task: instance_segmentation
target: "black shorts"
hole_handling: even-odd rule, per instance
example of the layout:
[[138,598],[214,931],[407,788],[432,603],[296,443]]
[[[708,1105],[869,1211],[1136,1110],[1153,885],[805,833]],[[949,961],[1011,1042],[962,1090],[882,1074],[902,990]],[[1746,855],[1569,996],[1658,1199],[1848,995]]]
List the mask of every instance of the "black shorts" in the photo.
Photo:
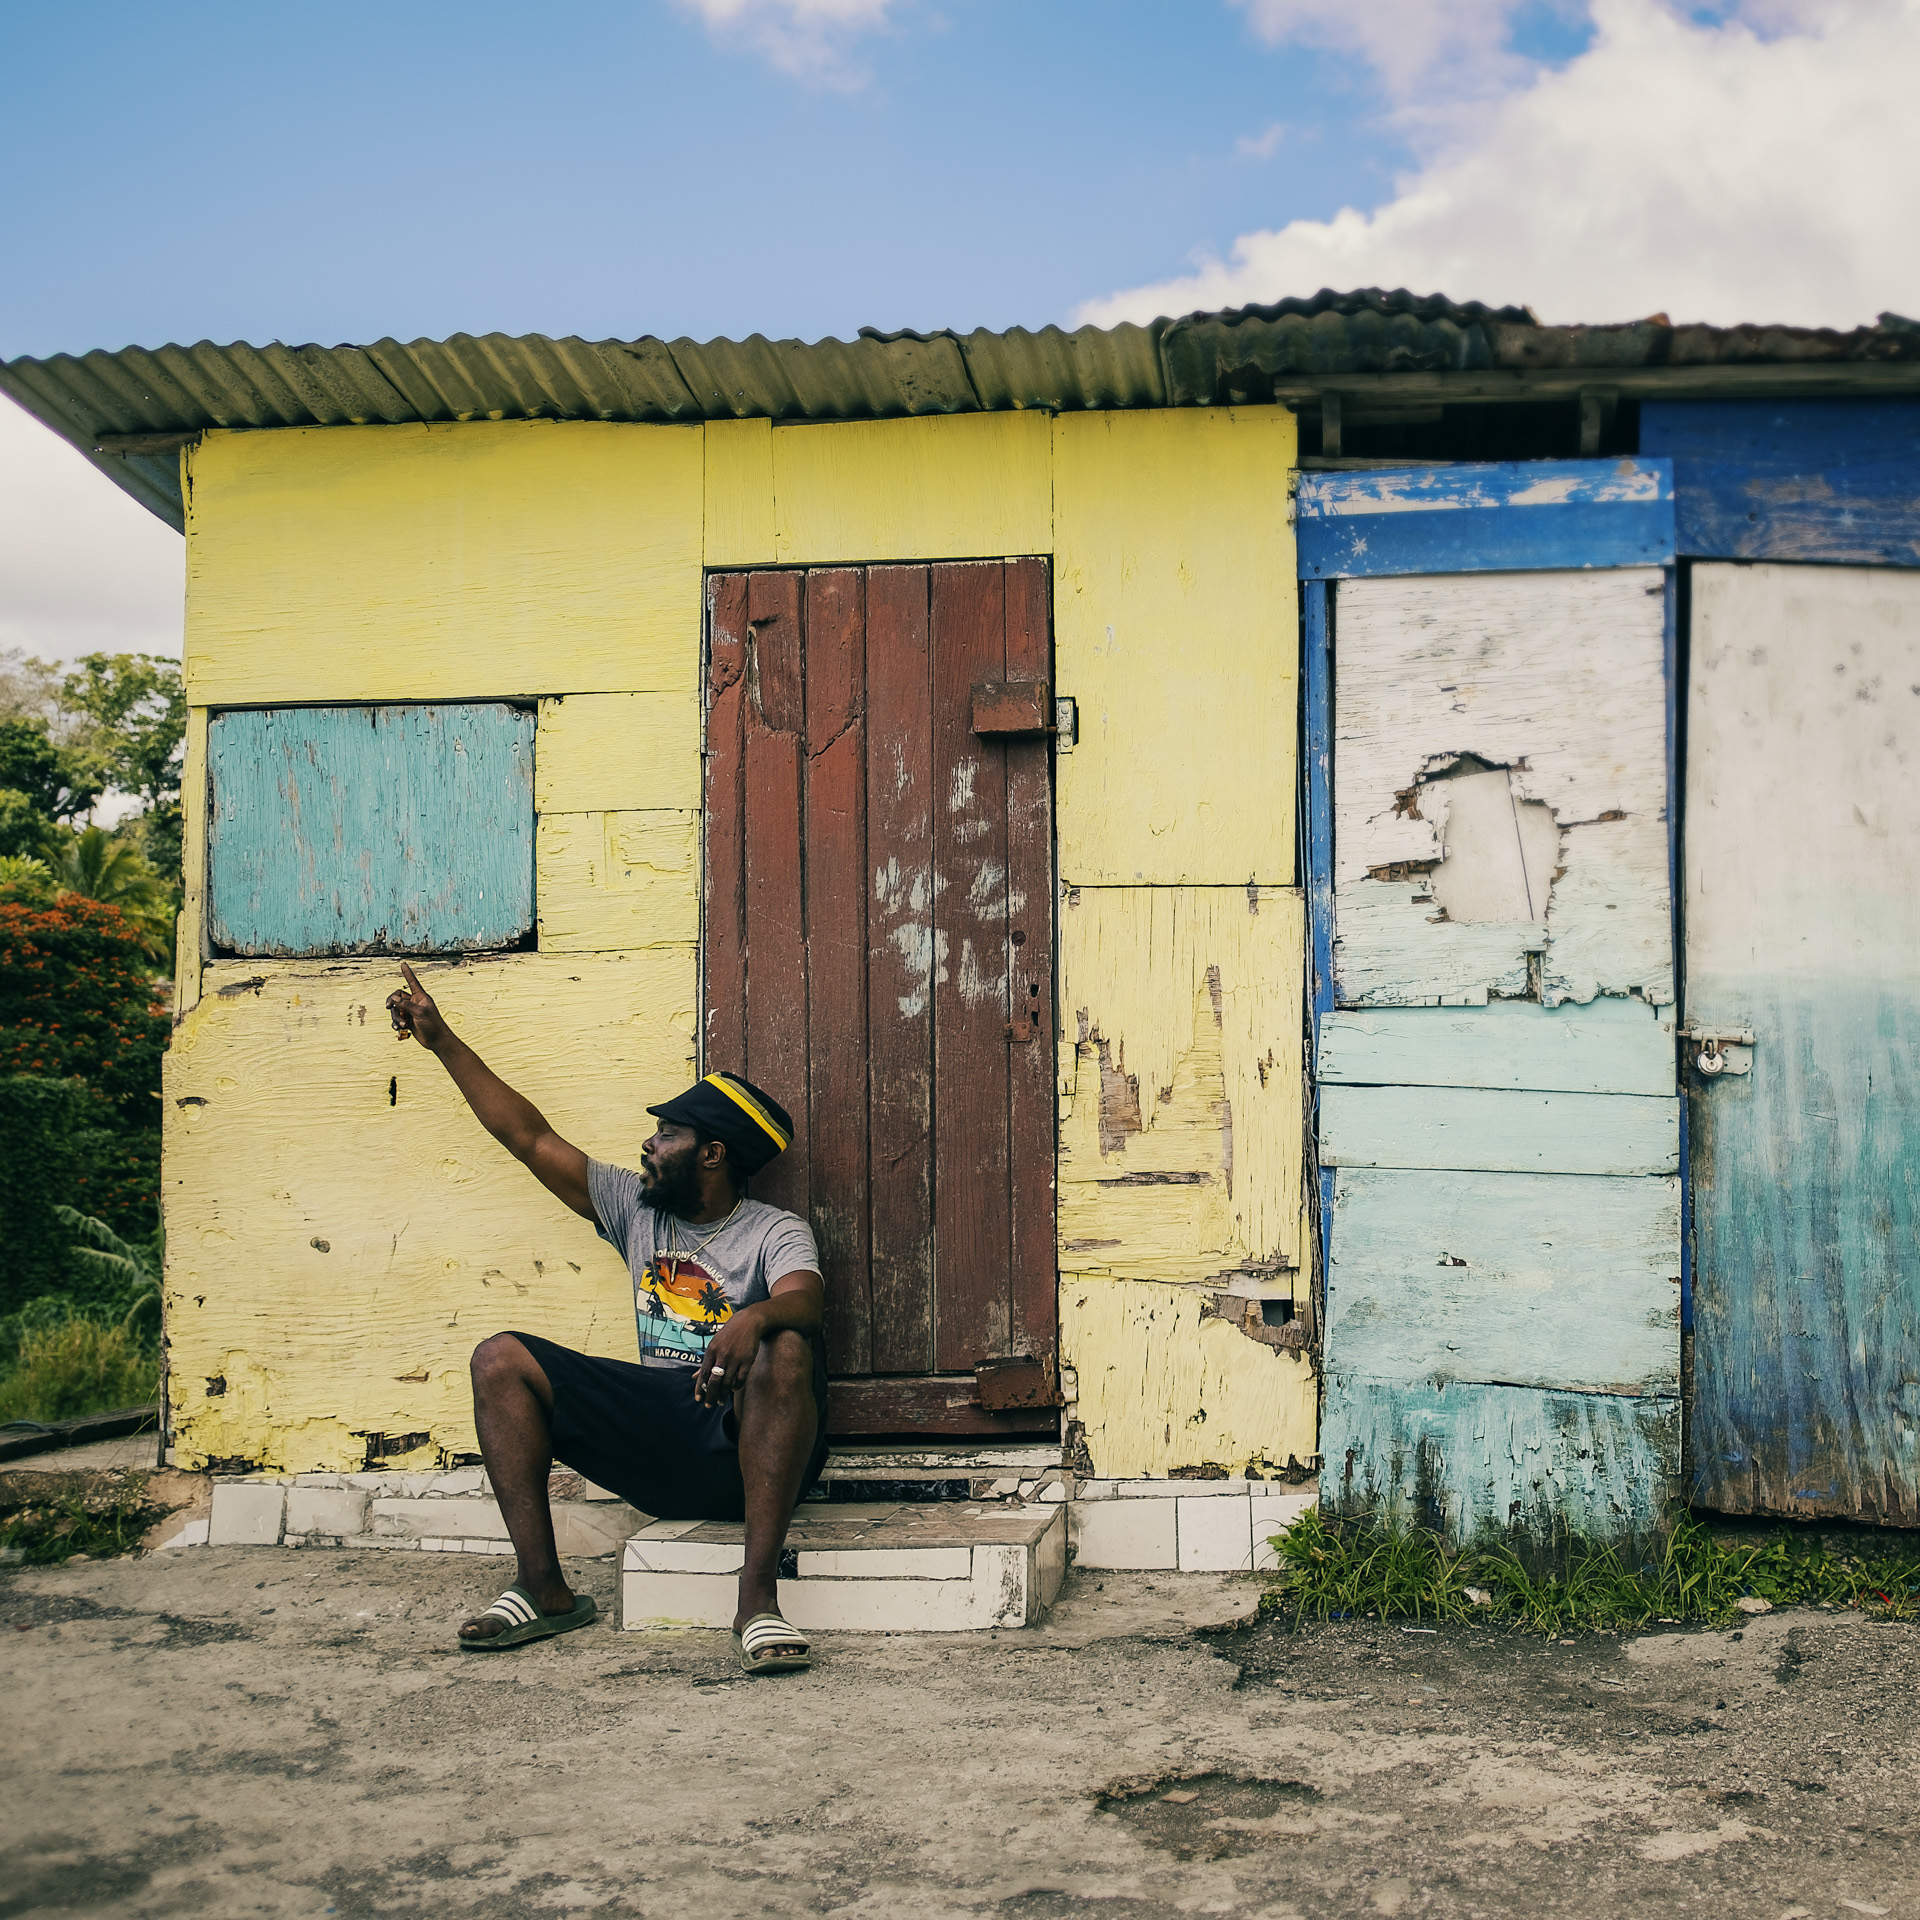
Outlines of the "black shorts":
[[[744,1492],[738,1457],[738,1433],[733,1409],[704,1407],[694,1396],[695,1366],[650,1367],[620,1360],[587,1356],[530,1333],[512,1333],[530,1352],[551,1383],[554,1399],[550,1438],[555,1459],[655,1519],[740,1520],[744,1513]],[[818,1431],[799,1493],[804,1494],[816,1482],[828,1452],[826,1412],[827,1376],[821,1344],[812,1344]]]

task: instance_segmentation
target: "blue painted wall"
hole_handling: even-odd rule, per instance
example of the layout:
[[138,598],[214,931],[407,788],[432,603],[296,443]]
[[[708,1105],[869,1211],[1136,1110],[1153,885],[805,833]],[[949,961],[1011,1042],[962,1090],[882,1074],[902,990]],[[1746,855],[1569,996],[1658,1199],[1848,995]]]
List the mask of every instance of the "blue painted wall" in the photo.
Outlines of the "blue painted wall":
[[221,713],[210,724],[209,930],[216,947],[248,956],[457,951],[514,946],[534,921],[533,714],[500,703],[456,705],[278,709]]

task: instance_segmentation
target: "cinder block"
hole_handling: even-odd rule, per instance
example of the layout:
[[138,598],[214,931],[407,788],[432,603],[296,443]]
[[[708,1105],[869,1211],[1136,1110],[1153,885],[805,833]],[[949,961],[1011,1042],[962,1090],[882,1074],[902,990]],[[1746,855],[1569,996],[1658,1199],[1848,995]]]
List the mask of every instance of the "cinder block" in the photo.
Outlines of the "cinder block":
[[1256,1571],[1273,1571],[1280,1563],[1270,1544],[1271,1537],[1283,1531],[1308,1511],[1317,1506],[1317,1493],[1310,1489],[1296,1493],[1282,1494],[1257,1493],[1251,1500],[1252,1517],[1253,1566]]
[[645,1524],[645,1517],[623,1502],[568,1502],[553,1507],[553,1520],[557,1552],[563,1557],[598,1557],[619,1551],[636,1529]]
[[394,1537],[473,1537],[503,1541],[508,1531],[497,1504],[491,1500],[471,1499],[424,1500],[418,1497],[375,1497],[371,1501],[366,1531],[371,1535]]
[[962,1546],[882,1549],[802,1549],[797,1556],[798,1578],[917,1580],[941,1581],[972,1579],[974,1550]]
[[287,1535],[357,1535],[365,1530],[370,1495],[352,1488],[316,1486],[297,1484],[287,1489],[285,1528]]
[[430,1498],[483,1496],[489,1494],[484,1469],[476,1467],[450,1470],[431,1476],[421,1496]]
[[1238,1498],[1206,1498],[1182,1499],[1175,1502],[1178,1518],[1178,1567],[1181,1572],[1228,1572],[1249,1570],[1251,1562],[1250,1500],[1243,1492]]
[[210,1522],[207,1516],[191,1517],[180,1515],[175,1529],[155,1541],[153,1551],[202,1546],[209,1544]]
[[214,1546],[260,1544],[278,1545],[283,1529],[287,1488],[273,1483],[222,1482],[213,1487],[208,1542]]
[[1171,1570],[1177,1566],[1175,1504],[1167,1501],[1114,1499],[1090,1504],[1076,1501],[1068,1505],[1076,1562],[1084,1567],[1139,1570]]

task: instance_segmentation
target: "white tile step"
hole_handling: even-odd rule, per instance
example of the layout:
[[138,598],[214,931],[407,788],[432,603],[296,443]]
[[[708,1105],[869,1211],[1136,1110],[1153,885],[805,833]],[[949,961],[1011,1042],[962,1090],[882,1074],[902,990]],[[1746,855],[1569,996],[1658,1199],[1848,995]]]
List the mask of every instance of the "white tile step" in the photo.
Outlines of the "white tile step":
[[[788,1533],[788,1572],[778,1583],[783,1616],[805,1631],[954,1632],[1038,1624],[1058,1593],[1067,1562],[1064,1506],[1005,1507],[948,1503],[915,1505],[837,1503],[799,1508]],[[628,1540],[622,1563],[622,1626],[634,1630],[732,1626],[744,1530],[738,1523],[655,1522]]]

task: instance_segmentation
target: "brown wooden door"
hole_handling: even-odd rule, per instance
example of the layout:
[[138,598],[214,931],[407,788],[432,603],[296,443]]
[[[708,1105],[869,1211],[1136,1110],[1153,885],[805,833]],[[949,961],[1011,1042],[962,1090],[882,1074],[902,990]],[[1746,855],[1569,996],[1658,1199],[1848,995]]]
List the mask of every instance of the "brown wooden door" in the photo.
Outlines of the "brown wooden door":
[[[788,1107],[797,1124],[794,1145],[753,1183],[756,1196],[811,1217],[826,1270],[832,1429],[840,1434],[1053,1432],[1056,1333],[1051,742],[1044,731],[992,731],[1037,720],[1051,665],[1047,562],[1033,559],[713,574],[709,579],[704,985],[706,1069],[738,1069]],[[1022,1356],[1039,1369],[998,1369],[985,1398],[1041,1402],[996,1412],[981,1404],[975,1369]]]

